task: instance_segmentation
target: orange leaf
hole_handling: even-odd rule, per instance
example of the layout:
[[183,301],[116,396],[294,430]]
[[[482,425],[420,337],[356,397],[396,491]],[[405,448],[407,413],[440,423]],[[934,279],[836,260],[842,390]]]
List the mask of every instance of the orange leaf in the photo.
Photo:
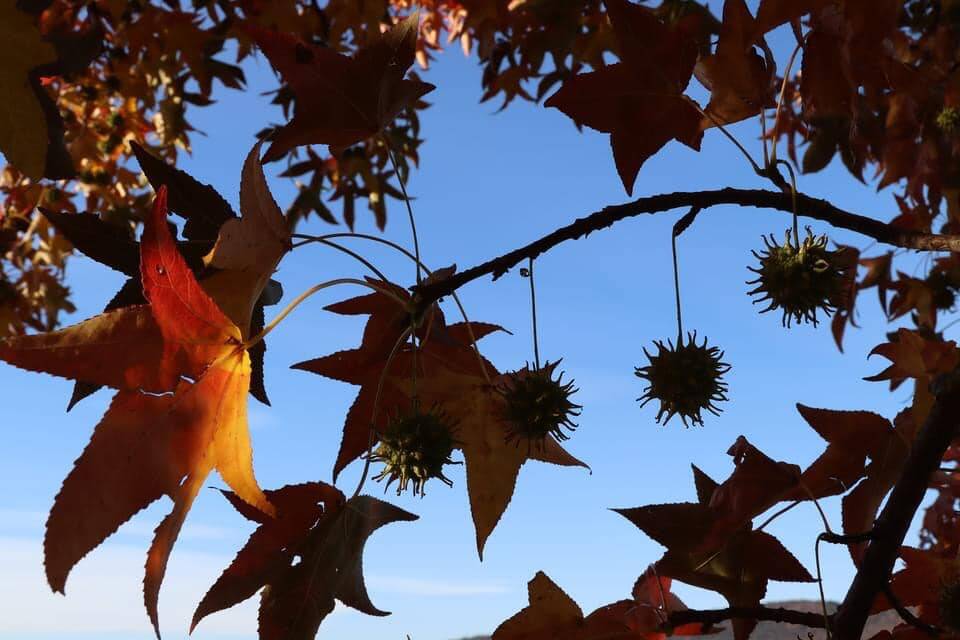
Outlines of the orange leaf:
[[[50,587],[62,592],[71,567],[133,515],[165,494],[174,499],[173,511],[159,524],[147,558],[143,598],[153,626],[158,629],[157,599],[169,555],[193,501],[211,471],[215,469],[240,498],[269,514],[274,510],[254,478],[246,411],[251,369],[241,330],[202,289],[178,250],[167,224],[166,189],[160,189],[141,241],[141,273],[148,306],[132,307],[103,315],[54,334],[6,341],[0,345],[0,356],[14,364],[99,384],[109,384],[121,388],[66,480],[51,509],[44,545]],[[173,391],[169,395],[147,396],[143,391]]]

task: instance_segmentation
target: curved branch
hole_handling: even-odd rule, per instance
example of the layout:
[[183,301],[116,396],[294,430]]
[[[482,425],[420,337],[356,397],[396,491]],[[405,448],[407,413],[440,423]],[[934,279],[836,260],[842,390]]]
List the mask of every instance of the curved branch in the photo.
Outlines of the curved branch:
[[[422,305],[427,305],[476,279],[489,274],[497,279],[522,261],[534,258],[568,240],[574,240],[611,226],[622,220],[644,214],[655,214],[678,208],[704,208],[728,204],[793,212],[793,194],[773,191],[724,188],[724,189],[693,192],[678,192],[641,198],[621,205],[612,205],[556,230],[531,243],[440,281],[421,285],[415,288]],[[924,251],[960,251],[960,236],[931,234],[900,229],[880,221],[841,209],[824,200],[797,193],[796,198],[800,215],[825,222],[837,228],[847,229],[888,245]]]
[[691,609],[671,612],[668,619],[669,626],[676,627],[684,624],[693,623],[713,624],[732,619],[739,618],[761,621],[768,621],[801,625],[812,628],[824,628],[825,622],[823,614],[818,612],[806,612],[783,608],[773,608],[761,606],[754,607],[732,607],[723,609],[701,610],[695,610]]

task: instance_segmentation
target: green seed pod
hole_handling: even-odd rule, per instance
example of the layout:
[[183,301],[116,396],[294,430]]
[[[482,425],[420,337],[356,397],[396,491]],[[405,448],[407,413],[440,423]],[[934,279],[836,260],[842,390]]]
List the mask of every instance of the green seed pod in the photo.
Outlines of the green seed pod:
[[843,304],[845,278],[851,266],[844,258],[842,249],[835,251],[827,249],[827,236],[815,237],[808,227],[806,237],[798,248],[792,240],[791,231],[787,231],[783,246],[777,244],[773,236],[763,238],[766,248],[762,253],[751,252],[760,262],[759,268],[748,267],[759,276],[746,284],[757,285],[748,295],[761,295],[753,304],[769,301],[768,305],[761,313],[780,308],[783,313],[782,324],[789,328],[792,322],[818,324],[817,311],[822,310],[827,317]]
[[444,465],[453,463],[451,456],[456,443],[453,437],[453,426],[444,414],[435,408],[426,413],[415,407],[410,413],[397,415],[389,423],[380,437],[380,444],[371,456],[371,461],[384,463],[384,467],[374,480],[379,481],[387,479],[387,486],[398,480],[397,495],[405,491],[412,481],[414,495],[424,495],[424,485],[430,478],[437,478],[451,487],[453,482],[442,473]]
[[728,387],[721,377],[730,370],[730,365],[722,362],[723,351],[716,347],[708,347],[706,337],[699,346],[696,342],[696,332],[688,333],[687,341],[680,340],[675,347],[668,339],[666,344],[656,340],[657,353],[653,356],[644,347],[644,353],[649,361],[649,365],[635,368],[635,374],[649,383],[640,399],[642,407],[655,398],[661,402],[656,418],[658,425],[664,416],[663,425],[667,424],[674,415],[679,415],[685,426],[689,428],[688,419],[695,425],[703,425],[701,411],[706,410],[718,416],[720,410],[714,403],[728,400],[726,394]]
[[554,379],[554,373],[560,361],[547,363],[539,369],[527,367],[506,375],[505,380],[497,389],[504,399],[504,418],[507,425],[507,441],[527,441],[528,445],[542,446],[544,440],[548,435],[562,441],[569,437],[563,430],[574,431],[577,425],[571,419],[580,415],[581,406],[570,401],[571,396],[578,391],[573,382],[562,382],[563,371]]

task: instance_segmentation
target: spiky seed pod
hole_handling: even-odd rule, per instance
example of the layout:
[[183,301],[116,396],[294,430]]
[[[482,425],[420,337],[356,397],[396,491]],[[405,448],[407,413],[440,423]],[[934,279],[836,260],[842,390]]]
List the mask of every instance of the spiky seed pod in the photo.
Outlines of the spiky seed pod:
[[818,324],[817,311],[821,310],[829,317],[844,301],[845,277],[850,267],[849,263],[841,256],[843,249],[832,251],[827,248],[827,235],[816,237],[808,227],[807,236],[798,247],[792,240],[792,233],[788,229],[783,246],[779,245],[772,235],[762,237],[767,248],[761,253],[751,252],[760,262],[759,268],[747,267],[759,276],[746,284],[757,285],[748,295],[761,295],[753,304],[769,301],[768,306],[761,313],[780,308],[783,312],[782,324],[790,328],[792,321]]
[[507,441],[525,441],[530,445],[542,446],[544,439],[549,435],[559,440],[565,440],[569,437],[563,430],[574,431],[577,425],[571,419],[580,415],[581,406],[572,402],[570,397],[579,390],[574,387],[573,381],[563,382],[563,371],[554,379],[554,373],[560,361],[548,362],[540,369],[527,367],[506,375],[503,383],[496,388],[504,400],[504,418],[507,425]]
[[941,586],[939,604],[940,616],[942,625],[955,634],[960,634],[960,579],[944,582]]
[[644,348],[649,365],[635,368],[635,374],[649,383],[640,399],[642,407],[655,398],[661,402],[656,418],[658,425],[664,416],[663,425],[667,424],[674,415],[679,415],[685,426],[689,428],[688,419],[695,425],[703,425],[702,414],[703,409],[718,416],[720,411],[715,403],[727,400],[728,386],[721,377],[730,370],[730,365],[720,361],[725,353],[717,347],[708,347],[706,337],[699,346],[696,341],[696,332],[689,332],[685,341],[681,338],[675,347],[669,339],[666,344],[656,340],[657,353],[652,355]]
[[371,456],[371,461],[384,463],[384,467],[374,480],[379,481],[387,478],[387,486],[398,480],[397,495],[405,491],[412,481],[414,495],[424,495],[424,485],[430,478],[437,478],[451,487],[453,482],[442,473],[444,465],[453,463],[451,455],[456,444],[453,434],[453,425],[444,413],[435,408],[426,412],[416,408],[409,412],[398,414],[390,421],[380,437],[380,443]]

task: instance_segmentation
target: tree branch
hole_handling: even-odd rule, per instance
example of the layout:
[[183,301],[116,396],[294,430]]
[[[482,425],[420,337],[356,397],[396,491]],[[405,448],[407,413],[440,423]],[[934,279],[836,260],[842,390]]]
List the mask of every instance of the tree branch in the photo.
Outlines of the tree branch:
[[928,416],[916,437],[902,472],[874,526],[874,538],[867,548],[855,577],[835,619],[834,630],[836,640],[859,640],[865,623],[877,595],[888,582],[905,536],[927,489],[932,474],[938,470],[944,453],[957,433],[960,422],[960,372],[955,371],[938,379],[934,385],[935,401]]
[[[558,229],[529,244],[440,281],[427,283],[415,288],[422,306],[429,304],[474,280],[488,274],[497,279],[522,261],[537,257],[561,243],[583,237],[595,231],[609,227],[622,220],[644,214],[655,214],[678,208],[705,208],[726,204],[771,209],[792,213],[793,203],[791,194],[765,190],[725,189],[691,192],[678,192],[641,198],[621,205],[612,205]],[[850,230],[891,246],[927,251],[960,251],[960,236],[931,234],[899,229],[883,222],[838,208],[826,201],[797,193],[797,204],[800,215],[825,222],[835,227]]]
[[773,608],[761,606],[754,607],[732,607],[723,609],[701,610],[695,610],[691,609],[671,612],[668,619],[668,624],[673,627],[691,623],[713,624],[728,620],[737,618],[795,624],[813,628],[825,628],[825,617],[820,613],[806,612],[783,608]]

